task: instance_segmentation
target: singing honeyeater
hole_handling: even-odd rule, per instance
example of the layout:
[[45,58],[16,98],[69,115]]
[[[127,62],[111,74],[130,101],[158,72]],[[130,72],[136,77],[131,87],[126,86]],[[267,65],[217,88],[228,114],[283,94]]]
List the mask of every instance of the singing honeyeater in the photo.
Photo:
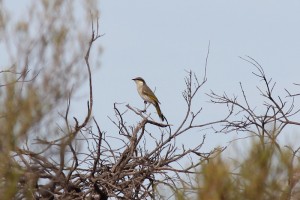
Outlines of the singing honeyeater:
[[139,77],[135,78],[131,80],[134,80],[137,86],[137,90],[139,94],[146,104],[147,102],[152,104],[155,107],[158,114],[161,120],[164,121],[164,117],[160,109],[159,105],[160,103],[155,95],[152,91],[147,85],[143,78]]

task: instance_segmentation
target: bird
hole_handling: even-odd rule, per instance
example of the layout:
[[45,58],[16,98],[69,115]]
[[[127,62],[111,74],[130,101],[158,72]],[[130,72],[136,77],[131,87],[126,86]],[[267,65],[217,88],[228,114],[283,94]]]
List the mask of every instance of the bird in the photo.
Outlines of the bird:
[[144,79],[140,77],[137,77],[131,80],[135,81],[137,88],[137,90],[139,94],[144,101],[145,105],[145,109],[144,112],[146,110],[146,106],[147,102],[153,105],[156,109],[158,115],[163,122],[165,118],[161,111],[159,104],[161,103],[159,101],[153,92],[147,85]]

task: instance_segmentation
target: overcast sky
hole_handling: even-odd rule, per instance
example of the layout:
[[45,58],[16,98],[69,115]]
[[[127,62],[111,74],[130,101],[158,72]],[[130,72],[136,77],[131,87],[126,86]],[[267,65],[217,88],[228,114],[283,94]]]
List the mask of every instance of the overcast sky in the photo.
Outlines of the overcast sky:
[[[265,0],[253,0],[249,1],[233,0],[220,1],[212,0],[208,1],[198,0],[181,1],[177,0],[152,1],[130,0],[125,1],[103,0],[99,4],[100,12],[100,31],[106,35],[97,41],[103,48],[100,70],[94,72],[95,104],[94,114],[105,131],[110,131],[113,126],[107,116],[113,117],[113,102],[125,103],[119,107],[125,109],[126,104],[136,107],[143,108],[143,102],[137,93],[135,84],[131,79],[139,76],[143,77],[156,94],[161,103],[161,108],[170,123],[175,125],[183,119],[186,107],[181,93],[185,87],[184,78],[186,74],[185,70],[192,70],[201,78],[204,72],[204,66],[208,45],[210,40],[210,51],[208,65],[208,82],[199,93],[199,97],[195,103],[195,108],[204,107],[198,122],[203,123],[222,118],[225,114],[220,107],[207,103],[209,99],[205,94],[212,90],[221,93],[241,95],[238,82],[242,82],[251,102],[255,105],[260,103],[256,86],[260,83],[258,79],[250,73],[256,69],[238,57],[248,55],[256,59],[263,67],[267,75],[276,81],[278,95],[284,95],[284,88],[289,88],[294,92],[299,92],[299,87],[293,86],[293,82],[299,83],[300,65],[300,0],[283,1]],[[191,131],[182,141],[187,145],[198,144],[204,133],[208,134],[205,150],[209,150],[218,145],[226,145],[229,140],[237,135],[230,136],[210,133],[212,131]],[[132,114],[128,114],[127,121],[131,124],[138,122],[139,118]],[[150,110],[154,119],[159,120],[152,107]]]
[[[101,1],[100,7],[101,13],[101,32],[106,34],[100,41],[104,49],[101,68],[95,75],[97,89],[99,93],[96,97],[97,103],[95,116],[101,117],[112,116],[112,102],[125,102],[135,106],[142,107],[143,103],[137,94],[135,86],[131,79],[137,76],[142,76],[151,88],[156,88],[156,93],[161,103],[161,108],[171,123],[175,124],[183,118],[185,106],[181,93],[184,88],[184,82],[185,70],[193,70],[199,77],[203,76],[205,59],[209,40],[211,44],[208,66],[208,82],[200,92],[196,107],[203,107],[204,111],[198,122],[205,122],[222,117],[224,113],[219,110],[220,107],[206,103],[210,99],[204,94],[213,89],[221,94],[224,92],[241,96],[239,89],[239,82],[243,83],[252,105],[261,104],[256,86],[260,81],[250,73],[256,69],[238,57],[248,55],[256,59],[263,67],[268,77],[273,78],[277,83],[277,94],[284,95],[284,88],[289,88],[295,92],[298,88],[291,83],[299,83],[300,65],[300,1],[263,1],[259,0],[243,1],[236,0],[218,1],[201,1],[197,0],[181,1],[176,0],[158,1],[133,1]],[[225,145],[230,137],[213,134],[208,134],[207,141],[208,146],[213,147],[217,144]],[[189,134],[185,142],[189,144],[194,143],[204,132],[194,131]]]

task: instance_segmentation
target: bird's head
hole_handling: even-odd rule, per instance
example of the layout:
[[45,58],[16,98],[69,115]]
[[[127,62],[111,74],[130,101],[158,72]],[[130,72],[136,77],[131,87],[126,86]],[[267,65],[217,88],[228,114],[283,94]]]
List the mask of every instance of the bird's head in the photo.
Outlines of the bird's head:
[[137,85],[144,85],[145,83],[144,79],[140,77],[137,77],[131,80],[134,80]]

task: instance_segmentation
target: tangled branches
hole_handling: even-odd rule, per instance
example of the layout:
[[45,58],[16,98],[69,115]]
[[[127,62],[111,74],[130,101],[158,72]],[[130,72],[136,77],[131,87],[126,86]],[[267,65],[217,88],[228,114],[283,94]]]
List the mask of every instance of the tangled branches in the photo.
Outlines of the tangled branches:
[[240,87],[242,92],[243,102],[238,101],[238,97],[229,97],[226,93],[222,95],[219,95],[212,92],[208,94],[211,98],[211,102],[218,104],[225,104],[229,109],[229,113],[232,113],[232,116],[242,116],[237,120],[228,120],[221,131],[227,133],[233,131],[243,132],[247,132],[252,134],[260,138],[261,144],[263,145],[267,142],[271,142],[277,146],[277,138],[282,132],[284,128],[288,125],[300,125],[300,123],[292,120],[292,117],[299,113],[300,109],[295,109],[294,102],[294,97],[289,92],[287,98],[292,98],[292,101],[284,101],[280,96],[276,97],[274,96],[273,92],[276,82],[273,82],[272,79],[268,79],[261,65],[257,61],[250,57],[242,58],[242,59],[248,62],[252,65],[257,69],[258,73],[254,72],[252,73],[263,82],[265,88],[257,87],[261,95],[264,99],[263,107],[264,111],[260,110],[256,110],[255,107],[252,107],[249,102],[246,94],[243,88],[242,83],[240,83]]
[[[23,148],[17,148],[12,152],[11,163],[17,171],[17,199],[28,197],[38,199],[99,199],[104,200],[109,198],[122,199],[144,199],[149,198],[154,199],[158,197],[157,187],[161,184],[173,189],[186,182],[183,176],[195,173],[195,168],[212,157],[224,150],[224,148],[217,148],[207,153],[203,153],[201,149],[205,141],[205,134],[195,147],[186,148],[183,144],[176,144],[176,138],[182,135],[186,135],[192,129],[210,127],[215,124],[226,122],[228,116],[221,120],[204,123],[196,123],[196,118],[201,113],[202,108],[195,112],[190,109],[197,93],[207,80],[206,76],[207,58],[202,83],[198,80],[195,74],[189,71],[185,80],[186,90],[182,93],[188,109],[182,121],[175,130],[171,130],[174,125],[159,123],[153,120],[147,115],[139,110],[128,105],[126,107],[127,111],[135,114],[141,118],[139,123],[131,126],[127,124],[126,116],[120,110],[118,104],[114,104],[116,119],[112,121],[118,129],[118,135],[109,134],[101,130],[101,126],[92,115],[93,105],[93,93],[91,69],[89,61],[90,50],[94,42],[101,36],[93,28],[85,58],[89,81],[89,99],[87,103],[87,113],[82,123],[74,116],[75,125],[71,125],[69,118],[69,113],[71,98],[69,98],[66,111],[63,117],[66,129],[63,136],[53,140],[41,139],[34,139],[43,150],[36,151],[26,144]],[[183,168],[180,164],[183,159],[189,159],[190,165]],[[86,148],[80,150],[77,144],[83,142]]]
[[[263,87],[257,87],[259,93],[263,100],[262,108],[258,109],[250,104],[250,103],[241,82],[240,87],[242,95],[242,101],[236,96],[230,97],[225,93],[222,95],[217,94],[212,91],[207,95],[211,98],[211,102],[215,104],[222,104],[227,106],[230,116],[224,124],[221,129],[216,131],[223,133],[236,132],[240,134],[245,133],[242,138],[253,137],[259,139],[259,147],[263,150],[268,149],[272,149],[273,153],[276,152],[280,155],[279,157],[287,162],[287,177],[283,180],[287,182],[282,186],[283,190],[282,194],[284,198],[282,199],[293,199],[299,198],[297,186],[296,186],[299,181],[298,169],[299,163],[296,158],[299,156],[299,147],[294,148],[290,145],[281,145],[280,143],[279,136],[284,134],[284,129],[286,133],[289,126],[300,126],[299,122],[295,120],[299,115],[300,109],[297,109],[295,105],[295,98],[299,94],[291,94],[286,88],[287,96],[283,98],[274,94],[274,90],[276,83],[272,79],[267,77],[262,66],[254,59],[248,56],[248,57],[242,59],[254,66],[257,71],[252,73],[263,83]],[[271,169],[271,166],[266,167]]]

